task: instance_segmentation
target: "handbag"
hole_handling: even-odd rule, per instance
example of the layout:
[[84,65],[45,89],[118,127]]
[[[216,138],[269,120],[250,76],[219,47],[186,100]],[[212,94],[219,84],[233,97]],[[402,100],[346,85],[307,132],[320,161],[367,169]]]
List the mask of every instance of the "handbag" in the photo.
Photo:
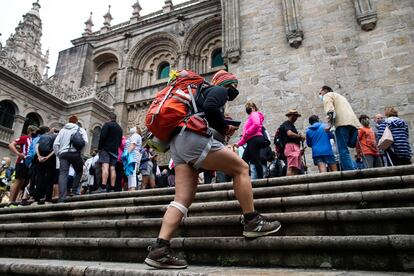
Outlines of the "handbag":
[[378,148],[381,150],[386,150],[392,145],[394,141],[391,130],[389,129],[388,125],[387,125],[382,136],[379,140],[378,144]]

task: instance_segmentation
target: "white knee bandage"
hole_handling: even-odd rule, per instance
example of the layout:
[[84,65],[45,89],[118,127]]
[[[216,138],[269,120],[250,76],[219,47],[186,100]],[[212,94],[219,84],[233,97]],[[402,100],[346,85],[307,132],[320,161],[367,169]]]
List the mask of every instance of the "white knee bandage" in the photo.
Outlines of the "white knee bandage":
[[177,209],[183,214],[184,218],[188,217],[187,216],[188,210],[188,208],[187,208],[183,205],[177,202],[173,201],[172,201],[168,207],[169,209],[169,207],[173,207]]

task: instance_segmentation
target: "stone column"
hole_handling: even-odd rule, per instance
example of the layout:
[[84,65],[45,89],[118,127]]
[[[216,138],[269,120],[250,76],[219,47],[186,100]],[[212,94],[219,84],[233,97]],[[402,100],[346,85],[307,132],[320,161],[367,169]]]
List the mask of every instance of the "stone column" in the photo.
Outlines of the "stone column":
[[302,44],[303,36],[303,32],[300,27],[299,16],[296,0],[282,0],[283,12],[285,26],[286,36],[288,42],[290,46],[294,48],[298,48]]
[[23,129],[24,124],[26,120],[26,118],[22,116],[16,114],[14,122],[13,127],[14,132],[12,136],[12,141],[16,139],[21,136]]
[[239,0],[221,0],[222,8],[222,17],[223,49],[223,56],[227,63],[237,63],[240,58],[241,54],[240,29],[239,20],[240,22],[240,13]]
[[360,25],[362,30],[366,31],[370,31],[374,29],[376,27],[377,17],[377,13],[374,8],[372,3],[371,0],[354,0],[354,4],[355,8],[357,21]]
[[186,60],[187,52],[181,52],[180,54],[179,52],[178,59],[178,63],[177,70],[181,70],[186,68]]

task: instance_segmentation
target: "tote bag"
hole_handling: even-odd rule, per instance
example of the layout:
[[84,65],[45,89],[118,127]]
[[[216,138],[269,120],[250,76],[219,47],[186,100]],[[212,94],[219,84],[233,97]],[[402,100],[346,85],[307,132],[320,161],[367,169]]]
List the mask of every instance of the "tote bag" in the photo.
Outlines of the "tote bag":
[[386,150],[392,145],[394,141],[391,131],[388,126],[385,129],[383,134],[378,143],[378,148],[381,150]]

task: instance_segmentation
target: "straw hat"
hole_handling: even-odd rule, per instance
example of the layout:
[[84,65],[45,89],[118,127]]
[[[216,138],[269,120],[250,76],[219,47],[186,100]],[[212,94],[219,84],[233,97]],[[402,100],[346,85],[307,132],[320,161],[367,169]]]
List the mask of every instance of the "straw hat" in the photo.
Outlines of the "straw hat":
[[297,117],[301,117],[301,114],[295,109],[289,109],[287,113],[284,115],[287,116],[296,115]]

